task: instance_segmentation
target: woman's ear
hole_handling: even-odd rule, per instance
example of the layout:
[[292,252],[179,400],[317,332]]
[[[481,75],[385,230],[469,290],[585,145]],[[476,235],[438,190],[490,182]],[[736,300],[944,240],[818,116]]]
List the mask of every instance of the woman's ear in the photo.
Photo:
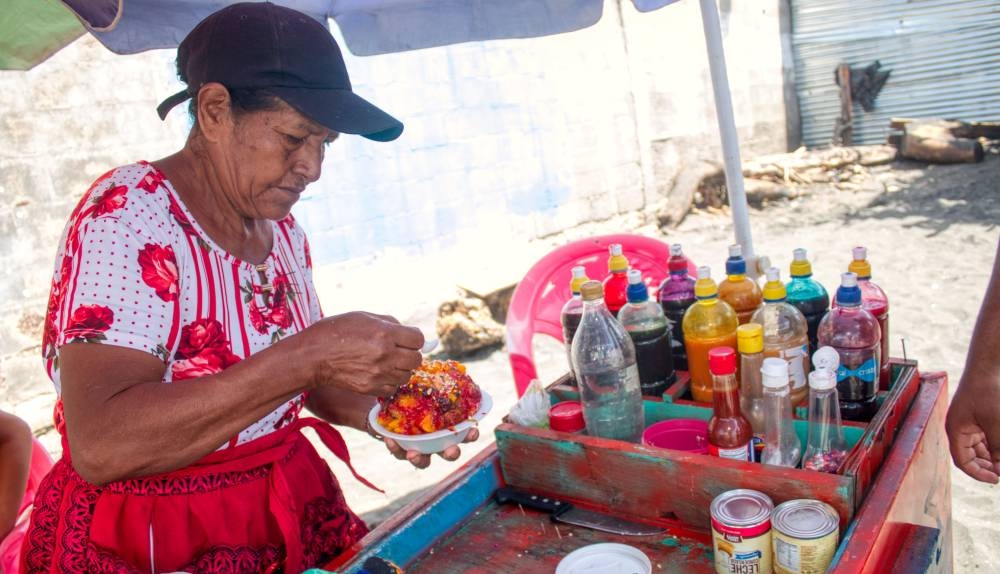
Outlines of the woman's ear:
[[197,104],[197,121],[200,130],[208,142],[217,142],[224,132],[228,132],[232,126],[232,120],[231,97],[226,87],[219,83],[211,82],[203,85],[199,90]]

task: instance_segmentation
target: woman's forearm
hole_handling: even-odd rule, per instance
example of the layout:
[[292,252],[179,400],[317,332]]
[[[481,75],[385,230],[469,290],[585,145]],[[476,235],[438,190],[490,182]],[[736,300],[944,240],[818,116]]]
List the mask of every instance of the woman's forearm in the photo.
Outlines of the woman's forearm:
[[998,250],[989,284],[985,294],[972,336],[966,362],[963,380],[982,380],[982,378],[992,378],[1000,380],[1000,245]]
[[4,538],[14,525],[25,491],[29,473],[32,448],[31,431],[27,424],[12,415],[0,412],[0,541]]

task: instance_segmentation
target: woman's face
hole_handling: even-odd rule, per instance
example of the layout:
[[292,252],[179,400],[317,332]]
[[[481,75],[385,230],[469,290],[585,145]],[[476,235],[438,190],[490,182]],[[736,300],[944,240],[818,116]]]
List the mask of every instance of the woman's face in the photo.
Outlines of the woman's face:
[[319,178],[326,145],[335,140],[338,134],[311,120],[284,102],[275,110],[251,112],[235,116],[230,137],[225,138],[222,149],[228,168],[228,199],[245,218],[279,220],[288,214],[307,186]]

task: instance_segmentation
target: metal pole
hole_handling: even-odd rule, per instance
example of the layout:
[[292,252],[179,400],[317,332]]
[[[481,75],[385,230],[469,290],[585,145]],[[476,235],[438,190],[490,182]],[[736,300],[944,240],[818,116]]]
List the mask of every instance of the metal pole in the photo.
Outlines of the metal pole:
[[748,262],[748,274],[755,278],[763,273],[753,248],[747,203],[742,172],[742,166],[725,59],[719,12],[715,0],[700,0],[700,4],[713,88],[716,112],[722,147],[724,162],[724,170],[736,241],[742,246],[744,256]]

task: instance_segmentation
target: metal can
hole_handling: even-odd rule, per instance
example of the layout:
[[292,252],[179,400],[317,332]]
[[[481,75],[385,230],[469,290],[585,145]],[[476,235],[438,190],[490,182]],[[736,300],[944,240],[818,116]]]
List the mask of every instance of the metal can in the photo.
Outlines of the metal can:
[[772,538],[773,542],[774,572],[780,574],[822,574],[826,571],[834,556],[839,540],[839,515],[833,507],[819,500],[799,499],[784,502],[774,509],[772,521],[773,525]]
[[761,492],[745,489],[738,489],[725,492],[717,496],[711,504],[710,508],[715,568],[717,574],[770,574],[772,570],[771,516],[774,506],[770,498]]

